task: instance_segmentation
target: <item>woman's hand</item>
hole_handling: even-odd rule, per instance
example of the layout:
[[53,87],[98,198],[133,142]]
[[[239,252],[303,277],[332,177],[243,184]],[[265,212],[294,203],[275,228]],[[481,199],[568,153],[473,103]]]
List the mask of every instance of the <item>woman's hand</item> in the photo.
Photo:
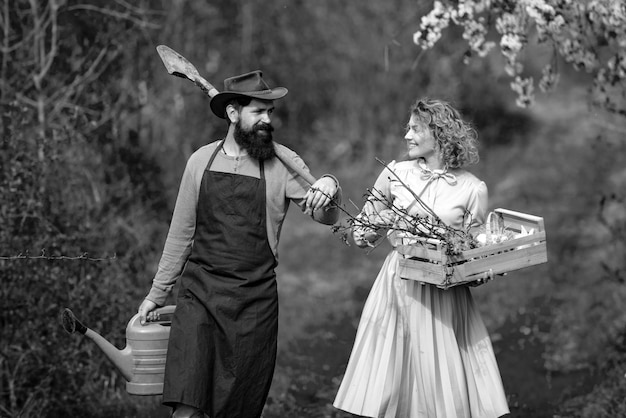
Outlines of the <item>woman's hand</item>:
[[352,232],[352,236],[355,243],[359,248],[370,247],[374,247],[374,243],[382,236],[376,232],[376,231],[370,228],[354,228]]
[[[474,281],[468,283],[468,285],[472,287],[476,287],[484,284],[494,279],[494,274],[491,269],[489,271],[485,272],[479,277]],[[503,276],[507,274],[505,273],[496,274],[499,276]]]
[[378,213],[373,215],[368,216],[371,223],[380,227],[386,228],[390,228],[395,224],[398,217],[396,213],[392,210],[388,209],[384,209]]

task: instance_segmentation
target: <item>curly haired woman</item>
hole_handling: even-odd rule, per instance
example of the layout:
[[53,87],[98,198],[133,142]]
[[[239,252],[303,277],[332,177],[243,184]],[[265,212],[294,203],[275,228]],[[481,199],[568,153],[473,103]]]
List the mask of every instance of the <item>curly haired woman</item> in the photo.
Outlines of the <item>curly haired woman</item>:
[[[458,286],[443,290],[433,285],[400,278],[398,266],[399,253],[393,249],[386,258],[364,306],[351,356],[334,404],[336,408],[366,417],[431,418],[499,417],[510,412],[490,339],[468,286]],[[391,205],[412,216],[429,216],[423,206],[418,203],[415,194],[449,227],[466,230],[484,223],[487,207],[487,185],[462,167],[478,162],[476,133],[448,103],[438,100],[423,99],[416,102],[412,107],[405,137],[408,147],[408,160],[389,164],[378,177],[371,195],[358,217],[377,218]],[[352,231],[354,241],[360,247],[372,246],[376,236],[369,228],[355,226]],[[398,232],[391,232],[386,236],[394,249],[399,244]]]

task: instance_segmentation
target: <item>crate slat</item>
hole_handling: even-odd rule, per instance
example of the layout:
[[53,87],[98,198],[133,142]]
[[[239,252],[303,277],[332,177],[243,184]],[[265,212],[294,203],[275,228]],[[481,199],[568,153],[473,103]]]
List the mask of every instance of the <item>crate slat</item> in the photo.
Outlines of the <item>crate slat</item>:
[[444,289],[461,284],[468,283],[485,278],[489,275],[497,275],[547,262],[547,249],[546,236],[543,218],[536,216],[499,208],[495,210],[502,217],[506,229],[515,232],[520,232],[523,226],[526,231],[534,230],[532,234],[508,240],[501,243],[488,245],[475,249],[464,251],[460,254],[449,257],[446,255],[442,245],[438,245],[436,250],[420,244],[410,245],[400,245],[395,249],[402,255],[399,259],[399,274],[401,278],[433,284]]
[[545,241],[546,237],[545,231],[534,234],[508,240],[501,243],[488,245],[478,248],[467,250],[458,255],[451,257],[446,256],[443,250],[434,250],[426,248],[420,245],[401,245],[396,247],[396,251],[406,256],[426,259],[435,262],[447,262],[452,264],[456,263],[465,262],[474,258],[487,257],[491,255],[507,251],[511,251],[521,247],[537,245]]
[[444,281],[446,276],[445,272],[441,265],[409,259],[401,258],[399,260],[399,274],[401,278],[409,279],[435,284]]
[[543,218],[536,216],[501,208],[499,208],[494,210],[495,213],[501,214],[505,223],[505,227],[512,230],[521,231],[521,226],[523,226],[527,229],[534,229],[538,232],[542,232],[545,231]]
[[457,285],[477,280],[477,277],[469,278],[465,276],[465,265],[458,266],[452,269],[447,272],[442,266],[427,262],[408,258],[399,258],[398,274],[403,279],[414,280],[420,282],[432,284],[444,289]]
[[512,251],[520,248],[521,247],[536,245],[546,241],[546,236],[545,231],[533,234],[508,240],[500,243],[487,245],[479,248],[467,250],[463,252],[460,258],[456,258],[460,261],[480,257],[484,257],[507,251]]
[[445,254],[442,254],[441,250],[435,250],[429,249],[419,244],[415,245],[401,245],[396,247],[396,251],[404,255],[419,258],[428,259],[437,262],[443,262]]
[[538,245],[503,253],[492,255],[494,256],[473,260],[463,265],[467,276],[470,276],[487,272],[491,270],[493,274],[500,274],[547,262],[546,248],[545,243]]

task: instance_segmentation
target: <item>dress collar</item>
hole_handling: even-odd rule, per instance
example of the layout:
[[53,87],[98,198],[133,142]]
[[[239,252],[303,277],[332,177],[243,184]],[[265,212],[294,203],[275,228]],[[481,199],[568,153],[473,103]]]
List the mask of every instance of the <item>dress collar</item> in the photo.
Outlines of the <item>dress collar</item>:
[[457,179],[455,175],[448,172],[447,168],[441,169],[430,169],[422,159],[418,163],[420,169],[422,173],[421,178],[422,180],[431,181],[443,178],[448,184],[453,185],[457,185]]

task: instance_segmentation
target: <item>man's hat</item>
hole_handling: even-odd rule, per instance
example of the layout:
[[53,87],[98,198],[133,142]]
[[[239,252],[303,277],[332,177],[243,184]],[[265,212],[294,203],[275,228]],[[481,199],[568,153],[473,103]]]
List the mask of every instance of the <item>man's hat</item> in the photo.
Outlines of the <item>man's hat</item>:
[[262,72],[259,70],[229,78],[224,80],[224,90],[213,97],[210,102],[210,106],[214,114],[221,118],[226,119],[225,112],[226,104],[231,100],[235,98],[244,96],[264,100],[273,100],[281,98],[287,94],[288,90],[283,87],[270,88],[262,78]]

